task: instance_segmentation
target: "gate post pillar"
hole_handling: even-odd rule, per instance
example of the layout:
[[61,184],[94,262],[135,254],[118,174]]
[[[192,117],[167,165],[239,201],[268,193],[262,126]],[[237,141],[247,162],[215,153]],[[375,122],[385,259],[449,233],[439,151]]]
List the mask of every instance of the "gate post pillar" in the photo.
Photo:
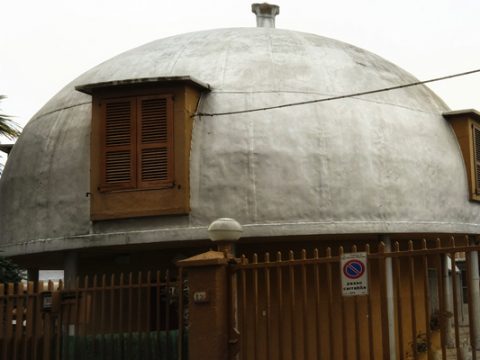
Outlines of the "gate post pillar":
[[236,313],[237,309],[236,280],[228,271],[228,264],[235,262],[235,249],[234,244],[240,237],[243,230],[241,225],[232,218],[220,218],[211,223],[208,229],[208,233],[211,240],[216,243],[218,251],[211,251],[177,262],[179,266],[184,267],[188,273],[189,289],[189,331],[188,338],[189,360],[224,360],[238,358],[237,349],[233,345],[238,344],[237,318]]
[[189,323],[188,338],[189,360],[228,360],[228,281],[227,270],[228,260],[225,252],[209,251],[205,253],[177,262],[177,264],[185,269],[188,273],[189,291]]
[[[471,261],[470,262],[471,282],[466,286],[470,286],[471,300],[471,304],[469,304],[469,311],[473,311],[471,318],[474,324],[469,324],[471,332],[473,330],[474,337],[472,347],[475,346],[475,349],[480,349],[480,299],[480,291],[479,282],[480,278],[479,271],[479,266],[478,251],[470,251],[470,257]],[[479,238],[472,236],[470,238],[471,243],[478,245],[479,243]]]

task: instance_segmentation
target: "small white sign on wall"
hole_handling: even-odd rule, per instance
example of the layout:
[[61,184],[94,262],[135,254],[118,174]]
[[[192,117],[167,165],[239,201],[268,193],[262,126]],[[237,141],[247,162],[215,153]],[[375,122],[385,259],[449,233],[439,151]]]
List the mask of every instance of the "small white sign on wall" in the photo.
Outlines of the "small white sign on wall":
[[341,255],[340,268],[341,275],[342,295],[345,296],[351,296],[368,295],[368,282],[367,259],[367,252],[357,252],[355,253],[350,253]]

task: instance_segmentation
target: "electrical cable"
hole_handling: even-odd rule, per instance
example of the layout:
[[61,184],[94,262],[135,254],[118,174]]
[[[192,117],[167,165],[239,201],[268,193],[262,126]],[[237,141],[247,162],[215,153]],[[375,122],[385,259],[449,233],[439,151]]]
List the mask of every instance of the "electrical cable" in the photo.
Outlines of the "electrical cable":
[[431,83],[463,76],[469,75],[480,72],[480,69],[478,69],[469,71],[435,78],[423,81],[419,81],[395,86],[373,90],[366,91],[342,95],[325,98],[289,103],[273,106],[233,111],[213,113],[205,113],[199,112],[192,115],[192,117],[201,116],[211,116],[209,117],[218,116],[231,115],[263,111],[283,108],[310,104],[330,101],[354,97],[378,93],[384,92]]

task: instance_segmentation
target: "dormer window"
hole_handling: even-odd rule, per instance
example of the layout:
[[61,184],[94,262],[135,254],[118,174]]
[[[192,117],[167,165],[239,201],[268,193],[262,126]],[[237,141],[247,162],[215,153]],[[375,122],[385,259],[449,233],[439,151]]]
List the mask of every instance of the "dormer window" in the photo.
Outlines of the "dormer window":
[[186,77],[169,78],[141,79],[77,86],[78,90],[92,95],[91,168],[91,219],[97,220],[170,214],[185,214],[190,211],[189,200],[189,162],[192,122],[191,115],[195,112],[201,91],[208,90],[208,86]]
[[443,114],[446,119],[450,122],[454,131],[460,146],[464,160],[467,172],[468,182],[470,193],[470,200],[480,201],[480,112],[471,109],[469,110],[452,111]]

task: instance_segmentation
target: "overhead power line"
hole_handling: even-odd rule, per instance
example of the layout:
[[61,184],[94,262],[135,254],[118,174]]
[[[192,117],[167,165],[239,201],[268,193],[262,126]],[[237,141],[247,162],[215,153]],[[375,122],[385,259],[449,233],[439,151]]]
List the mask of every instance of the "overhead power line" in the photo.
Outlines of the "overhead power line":
[[434,78],[427,80],[414,82],[390,87],[366,91],[318,99],[295,102],[272,106],[225,112],[209,113],[200,112],[196,113],[191,117],[198,116],[218,116],[239,114],[256,112],[289,107],[311,104],[336,100],[355,97],[372,94],[390,91],[410,87],[426,84],[468,75],[480,72],[480,69],[470,71]]

